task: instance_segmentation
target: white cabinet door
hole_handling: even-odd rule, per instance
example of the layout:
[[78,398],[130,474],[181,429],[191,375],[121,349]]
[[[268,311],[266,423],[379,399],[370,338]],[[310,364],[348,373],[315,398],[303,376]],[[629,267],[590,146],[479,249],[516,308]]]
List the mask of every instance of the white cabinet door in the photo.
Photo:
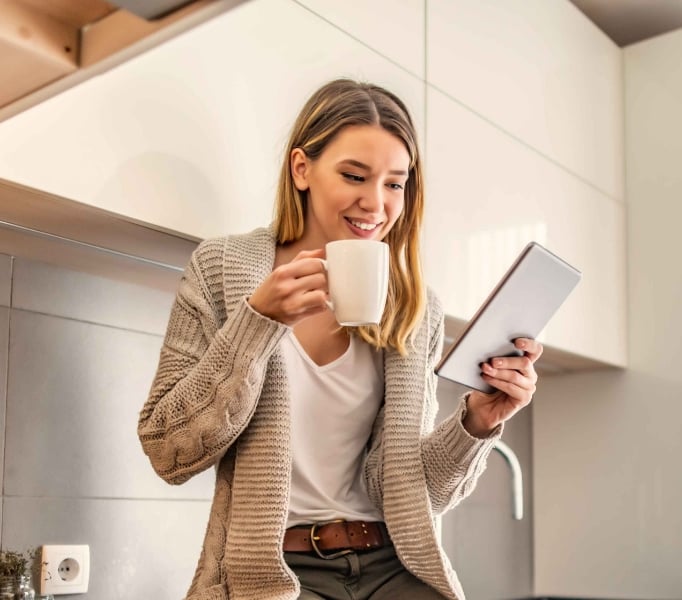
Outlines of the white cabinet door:
[[303,5],[398,65],[421,78],[425,77],[425,35],[424,31],[426,7],[426,0],[372,0],[368,2],[360,0],[340,2],[336,0],[299,0]]
[[616,365],[624,365],[626,360],[625,215],[624,206],[535,152],[440,92],[427,89],[427,208],[424,237],[426,279],[441,296],[448,314],[468,320],[526,243],[532,239],[546,246],[583,272],[583,280],[546,328],[543,341],[557,348]]
[[623,201],[623,82],[621,50],[569,1],[523,0],[430,0],[427,4],[427,80],[434,86],[595,186],[609,195]]

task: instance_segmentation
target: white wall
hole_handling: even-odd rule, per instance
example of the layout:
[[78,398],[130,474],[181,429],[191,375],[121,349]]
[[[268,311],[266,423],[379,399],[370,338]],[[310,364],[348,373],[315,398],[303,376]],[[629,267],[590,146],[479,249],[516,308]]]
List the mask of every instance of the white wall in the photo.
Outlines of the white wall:
[[682,572],[678,564],[682,551],[682,480],[679,462],[682,452],[682,371],[676,364],[682,353],[682,270],[678,261],[682,253],[679,229],[682,218],[682,172],[679,167],[682,156],[682,30],[625,48],[626,164],[626,192],[628,211],[629,370],[621,374],[600,373],[554,378],[543,385],[534,406],[535,543],[536,593],[669,600],[682,597]]

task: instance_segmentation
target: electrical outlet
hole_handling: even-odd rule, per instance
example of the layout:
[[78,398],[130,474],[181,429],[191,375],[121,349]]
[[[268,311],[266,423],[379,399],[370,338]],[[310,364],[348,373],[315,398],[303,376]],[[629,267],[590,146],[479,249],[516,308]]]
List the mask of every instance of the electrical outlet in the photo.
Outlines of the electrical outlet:
[[43,545],[41,555],[41,568],[40,591],[41,595],[51,594],[56,595],[87,593],[89,581],[90,560],[89,545]]

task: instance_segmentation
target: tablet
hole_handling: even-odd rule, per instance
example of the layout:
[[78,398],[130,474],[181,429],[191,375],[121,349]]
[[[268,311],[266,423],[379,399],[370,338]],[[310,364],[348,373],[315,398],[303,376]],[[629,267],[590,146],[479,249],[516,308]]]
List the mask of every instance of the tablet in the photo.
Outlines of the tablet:
[[480,377],[480,364],[494,357],[522,355],[521,351],[514,347],[513,340],[520,337],[535,339],[579,282],[582,275],[579,271],[536,242],[531,242],[524,249],[467,325],[459,338],[444,353],[435,370],[437,375],[485,393],[496,391]]

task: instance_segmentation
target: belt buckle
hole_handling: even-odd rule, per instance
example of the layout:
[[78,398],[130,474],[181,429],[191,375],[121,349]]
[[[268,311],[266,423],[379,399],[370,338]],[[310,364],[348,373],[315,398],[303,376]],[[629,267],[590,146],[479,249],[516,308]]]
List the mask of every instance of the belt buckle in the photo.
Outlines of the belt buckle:
[[335,552],[329,554],[325,554],[321,551],[316,542],[320,540],[319,536],[315,536],[316,529],[334,523],[342,523],[346,521],[343,519],[335,519],[337,520],[324,521],[315,523],[311,526],[310,533],[310,539],[312,547],[316,554],[321,558],[327,560],[333,559],[352,553],[353,549],[346,549]]

